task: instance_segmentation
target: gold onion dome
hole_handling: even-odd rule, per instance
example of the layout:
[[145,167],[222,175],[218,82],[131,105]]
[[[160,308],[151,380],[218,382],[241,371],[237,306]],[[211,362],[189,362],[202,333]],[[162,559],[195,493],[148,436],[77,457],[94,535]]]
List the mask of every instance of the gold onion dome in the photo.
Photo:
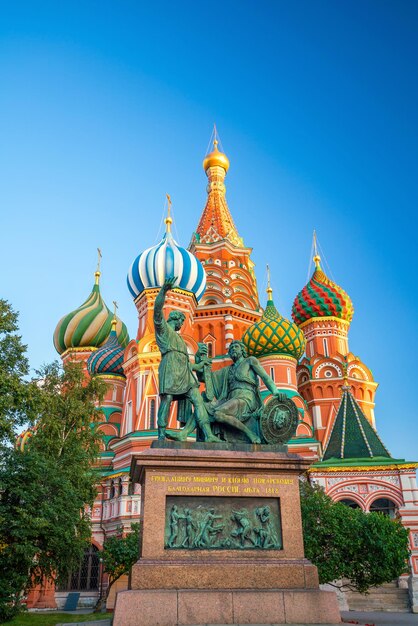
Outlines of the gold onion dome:
[[[111,331],[112,325],[113,314],[106,305],[101,295],[99,285],[100,271],[96,271],[95,276],[95,283],[91,292],[87,299],[78,308],[61,318],[55,330],[53,339],[56,350],[61,354],[70,348],[85,348],[90,347],[97,348],[104,344],[107,340]],[[129,341],[128,331],[124,323],[117,318],[116,331],[119,343],[125,348]]]
[[295,298],[292,309],[292,317],[295,323],[299,326],[312,318],[331,317],[339,318],[350,323],[353,317],[354,311],[353,304],[348,294],[338,285],[327,277],[320,265],[320,256],[316,253],[313,259],[315,263],[315,270],[310,280]]
[[299,329],[297,325],[283,317],[277,310],[272,299],[272,290],[269,285],[267,290],[268,296],[268,301],[261,320],[249,327],[243,336],[242,340],[247,349],[248,354],[259,358],[264,356],[275,355],[279,355],[290,356],[298,360],[304,352],[305,346],[305,340],[303,332]]
[[207,154],[203,161],[203,167],[206,172],[210,167],[214,167],[218,166],[223,168],[227,172],[229,168],[230,164],[228,157],[222,152],[218,151],[218,141],[216,138],[213,143],[214,147],[213,151],[211,153]]

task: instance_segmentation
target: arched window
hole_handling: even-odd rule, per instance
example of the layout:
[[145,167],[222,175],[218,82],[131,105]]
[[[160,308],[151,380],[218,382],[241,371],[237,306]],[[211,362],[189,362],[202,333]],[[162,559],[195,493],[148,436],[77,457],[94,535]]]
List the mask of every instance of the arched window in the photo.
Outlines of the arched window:
[[213,358],[213,343],[210,341],[209,341],[205,344],[207,345],[208,353],[208,358]]
[[99,551],[97,547],[91,544],[85,551],[78,569],[70,574],[67,580],[62,582],[59,586],[59,591],[97,591],[99,588],[100,568]]
[[133,495],[134,490],[133,488],[133,484],[131,480],[129,480],[128,487],[128,494],[129,496]]
[[155,429],[156,425],[156,403],[155,399],[151,399],[150,401],[149,416],[149,428],[151,429]]
[[123,492],[122,480],[123,479],[119,478],[118,483],[118,496],[121,496]]
[[270,376],[273,381],[275,381],[275,372],[274,367],[270,367]]
[[354,509],[356,508],[360,508],[359,504],[355,501],[351,499],[347,498],[344,499],[338,501],[341,502],[339,503],[344,504],[344,505]]
[[109,495],[109,499],[113,499],[115,496],[115,485],[113,480],[111,483]]
[[397,511],[397,505],[391,500],[387,498],[380,498],[375,500],[374,500],[370,506],[370,512],[374,512],[381,513],[395,519]]

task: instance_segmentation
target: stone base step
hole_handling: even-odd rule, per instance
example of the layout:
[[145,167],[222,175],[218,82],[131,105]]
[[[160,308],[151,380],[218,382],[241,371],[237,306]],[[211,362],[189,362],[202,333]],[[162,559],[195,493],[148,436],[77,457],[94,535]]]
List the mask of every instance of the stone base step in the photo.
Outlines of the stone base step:
[[254,624],[262,625],[283,624],[340,624],[340,616],[335,593],[311,589],[288,589],[205,590],[201,589],[189,590],[138,590],[121,591],[117,595],[113,626],[176,626],[219,624],[231,625]]
[[407,589],[398,588],[396,583],[388,583],[377,588],[371,589],[367,595],[360,594],[356,592],[348,592],[347,599],[350,610],[359,611],[376,611],[399,612],[410,612],[409,594]]

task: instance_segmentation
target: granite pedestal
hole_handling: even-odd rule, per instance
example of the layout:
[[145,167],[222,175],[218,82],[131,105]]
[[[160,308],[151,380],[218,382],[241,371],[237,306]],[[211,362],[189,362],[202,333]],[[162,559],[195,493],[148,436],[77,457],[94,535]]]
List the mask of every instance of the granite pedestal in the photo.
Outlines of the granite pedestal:
[[308,465],[300,456],[258,446],[242,446],[234,450],[215,444],[199,447],[189,443],[174,443],[161,447],[154,447],[133,458],[131,470],[134,482],[141,482],[141,535],[138,561],[131,570],[131,590],[117,594],[113,626],[180,626],[203,624],[310,624],[335,624],[341,621],[335,593],[319,590],[317,570],[304,556],[298,478]]

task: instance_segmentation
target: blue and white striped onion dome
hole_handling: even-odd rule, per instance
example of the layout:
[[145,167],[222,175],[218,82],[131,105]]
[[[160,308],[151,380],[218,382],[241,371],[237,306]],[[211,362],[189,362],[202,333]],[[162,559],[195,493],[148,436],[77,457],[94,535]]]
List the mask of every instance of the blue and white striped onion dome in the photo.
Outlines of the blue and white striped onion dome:
[[160,287],[164,284],[165,279],[172,276],[177,276],[175,287],[188,291],[194,294],[198,302],[203,295],[206,287],[206,274],[200,261],[191,253],[177,244],[170,232],[166,232],[160,243],[146,250],[137,257],[132,264],[127,277],[127,282],[130,293],[135,300],[145,289]]

